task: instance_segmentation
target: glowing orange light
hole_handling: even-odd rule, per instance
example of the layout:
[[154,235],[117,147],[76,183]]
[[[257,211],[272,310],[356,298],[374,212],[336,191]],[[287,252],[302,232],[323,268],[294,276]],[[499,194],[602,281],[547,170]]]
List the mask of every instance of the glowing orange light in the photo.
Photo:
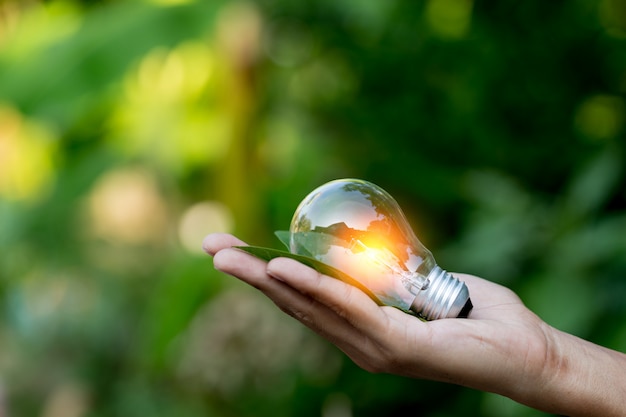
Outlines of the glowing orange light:
[[393,266],[397,261],[393,255],[387,248],[377,249],[376,246],[365,245],[361,240],[355,239],[352,243],[352,249],[354,253],[355,250],[362,255],[361,259],[366,261],[367,266],[374,266],[378,268],[382,268],[390,271],[391,272],[396,272],[397,266]]

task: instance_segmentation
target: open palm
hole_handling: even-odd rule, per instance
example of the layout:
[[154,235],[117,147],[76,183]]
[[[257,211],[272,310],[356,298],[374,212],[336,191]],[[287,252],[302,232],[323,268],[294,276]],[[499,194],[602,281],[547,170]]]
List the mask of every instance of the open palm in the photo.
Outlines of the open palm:
[[[454,274],[468,285],[474,307],[468,319],[444,319],[426,322],[393,307],[380,307],[359,289],[334,278],[329,277],[291,259],[277,258],[267,263],[231,246],[246,244],[230,234],[208,235],[203,244],[205,251],[214,257],[214,264],[217,269],[239,278],[263,292],[280,308],[336,345],[361,367],[371,372],[384,372],[419,378],[449,382],[505,395],[525,404],[548,411],[559,412],[572,408],[575,402],[561,396],[563,392],[573,393],[576,385],[569,384],[571,369],[566,352],[581,351],[600,356],[602,366],[611,367],[610,361],[616,360],[625,367],[624,356],[565,334],[547,325],[523,305],[520,299],[509,289],[474,276]],[[574,407],[579,413],[574,415],[596,415],[597,409],[589,414]]]

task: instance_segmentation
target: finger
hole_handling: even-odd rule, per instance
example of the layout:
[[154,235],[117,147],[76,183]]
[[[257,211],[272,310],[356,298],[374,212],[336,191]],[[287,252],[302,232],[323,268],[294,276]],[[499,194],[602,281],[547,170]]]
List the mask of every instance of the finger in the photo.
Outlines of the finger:
[[208,235],[204,238],[202,246],[204,251],[210,255],[214,256],[220,250],[234,246],[242,246],[246,245],[246,243],[233,236],[229,234],[221,233],[216,233]]
[[363,337],[346,320],[324,305],[293,288],[284,282],[273,278],[267,274],[267,264],[263,261],[237,249],[223,249],[215,254],[214,263],[216,269],[234,276],[263,292],[269,298],[283,311],[295,318],[316,332],[345,350],[355,350],[348,346],[359,342]]
[[267,270],[269,275],[286,283],[300,292],[326,306],[363,333],[375,335],[385,333],[388,318],[382,309],[364,293],[357,288],[334,278],[323,275],[311,268],[291,259],[283,258],[277,258],[268,263]]

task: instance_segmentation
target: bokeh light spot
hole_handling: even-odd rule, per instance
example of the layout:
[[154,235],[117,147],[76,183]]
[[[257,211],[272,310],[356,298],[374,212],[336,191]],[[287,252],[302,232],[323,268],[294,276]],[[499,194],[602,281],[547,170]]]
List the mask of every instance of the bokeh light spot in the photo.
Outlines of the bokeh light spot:
[[433,31],[439,35],[444,37],[455,38],[461,38],[466,35],[470,27],[472,14],[472,0],[430,0],[427,5],[426,14],[427,19]]
[[146,171],[139,169],[118,169],[105,174],[96,184],[89,198],[88,208],[92,231],[96,236],[115,243],[130,244],[141,244],[158,243],[166,240],[167,216],[166,206],[159,192],[155,179]]
[[47,398],[43,408],[42,417],[81,417],[87,414],[89,407],[89,397],[87,391],[83,385],[75,382],[67,382],[56,387]]
[[606,140],[614,137],[621,131],[624,121],[624,113],[626,110],[625,102],[617,96],[597,95],[588,99],[581,104],[576,114],[574,123],[576,128],[586,137],[595,140]]
[[[111,131],[116,133],[110,138],[115,147],[125,155],[147,155],[160,165],[178,172],[215,161],[223,155],[228,146],[230,135],[230,119],[221,106],[206,106],[206,96],[208,89],[219,95],[208,87],[215,75],[216,61],[211,50],[205,43],[198,41],[188,41],[171,50],[155,48],[142,58],[136,68],[125,77],[125,94],[111,120]],[[219,97],[212,97],[216,103],[220,103]]]
[[52,181],[54,166],[53,162],[56,146],[51,133],[41,126],[25,119],[14,109],[0,106],[0,195],[10,200],[35,200]]
[[602,0],[599,4],[599,13],[600,21],[604,27],[608,35],[620,39],[626,39],[626,3],[622,0]]
[[218,40],[228,55],[230,60],[239,68],[249,68],[258,58],[261,43],[263,22],[259,11],[253,2],[243,1],[233,1],[222,8],[216,22]]
[[210,233],[225,232],[223,233],[232,232],[234,225],[234,220],[231,211],[224,204],[214,201],[208,201],[195,204],[188,208],[181,217],[178,230],[180,241],[184,248],[193,253],[202,253],[201,243],[204,237]]

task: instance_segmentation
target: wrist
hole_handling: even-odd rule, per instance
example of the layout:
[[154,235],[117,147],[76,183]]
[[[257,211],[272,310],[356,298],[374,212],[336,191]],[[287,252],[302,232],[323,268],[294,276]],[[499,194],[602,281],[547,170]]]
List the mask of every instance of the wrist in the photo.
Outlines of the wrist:
[[571,416],[621,416],[626,408],[626,385],[623,379],[623,374],[626,367],[626,355],[594,344],[546,325],[547,350],[544,370],[542,371],[534,393],[534,400],[528,404],[549,412]]

